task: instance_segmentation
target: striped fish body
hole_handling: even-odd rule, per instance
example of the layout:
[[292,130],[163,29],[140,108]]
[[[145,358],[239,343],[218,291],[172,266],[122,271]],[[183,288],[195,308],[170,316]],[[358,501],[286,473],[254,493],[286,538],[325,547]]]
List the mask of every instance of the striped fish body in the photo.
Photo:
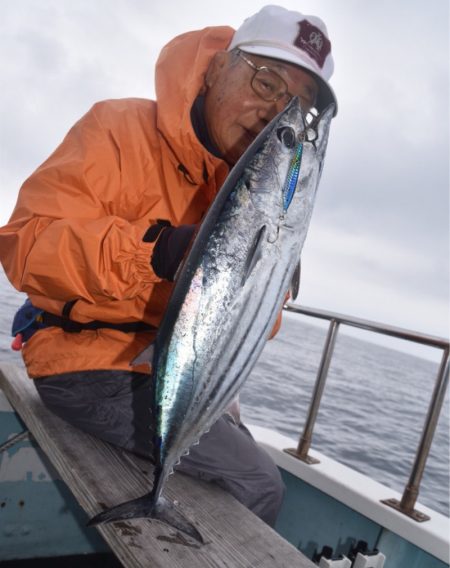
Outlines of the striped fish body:
[[[155,478],[152,492],[146,497],[145,514],[175,525],[172,514],[169,520],[148,512],[164,499],[161,495],[167,477],[181,457],[221,415],[236,395],[253,367],[271,332],[284,301],[294,272],[298,264],[309,223],[325,154],[329,127],[334,110],[332,106],[311,124],[306,124],[298,99],[294,99],[261,133],[232,170],[203,221],[189,254],[177,279],[172,296],[155,342],[152,363],[155,386]],[[107,520],[143,515],[134,506],[134,514]]]

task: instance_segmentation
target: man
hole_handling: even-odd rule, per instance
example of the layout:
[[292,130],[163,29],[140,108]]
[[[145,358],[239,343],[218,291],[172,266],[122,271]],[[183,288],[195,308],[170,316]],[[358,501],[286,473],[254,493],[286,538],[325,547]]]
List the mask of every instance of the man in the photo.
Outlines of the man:
[[[148,366],[130,367],[130,362],[153,337],[166,308],[176,272],[196,228],[233,165],[265,125],[297,95],[306,112],[316,107],[319,111],[336,99],[328,82],[334,67],[325,25],[316,18],[269,5],[250,18],[235,33],[228,27],[208,28],[177,37],[162,50],[156,69],[157,102],[137,98],[99,102],[71,129],[60,146],[24,184],[9,224],[0,230],[1,260],[14,287],[27,293],[34,307],[39,310],[39,325],[34,319],[22,349],[28,372],[45,404],[66,421],[111,443],[146,456],[151,456],[151,415],[152,384]],[[273,525],[282,501],[283,486],[278,470],[267,454],[258,448],[234,412],[230,412],[220,419],[177,468],[182,471],[218,483],[268,523]]]

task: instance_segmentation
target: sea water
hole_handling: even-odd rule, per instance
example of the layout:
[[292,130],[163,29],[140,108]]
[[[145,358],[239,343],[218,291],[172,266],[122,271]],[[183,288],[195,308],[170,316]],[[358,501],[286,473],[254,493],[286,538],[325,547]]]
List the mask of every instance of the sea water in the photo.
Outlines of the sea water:
[[[336,343],[312,438],[312,448],[402,493],[410,474],[439,368],[439,361],[434,362],[350,336],[340,330]],[[257,364],[246,383],[241,395],[242,415],[247,422],[272,428],[294,440],[296,447],[306,419],[328,329],[306,322],[303,316],[285,314],[282,327],[276,338],[268,342]],[[449,397],[447,392],[422,481],[419,499],[422,503],[448,516],[449,512]]]
[[[313,436],[312,447],[400,492],[408,480],[438,370],[438,362],[434,362],[340,333],[336,345]],[[241,412],[244,421],[271,428],[297,441],[305,421],[327,331],[325,327],[310,324],[304,317],[285,314],[282,327],[275,339],[269,341],[241,393]],[[449,515],[449,398],[447,393],[421,485],[419,501],[445,515]],[[16,293],[0,269],[0,360],[23,365],[20,355],[10,349],[10,332],[12,319],[17,307],[23,303],[25,295]]]

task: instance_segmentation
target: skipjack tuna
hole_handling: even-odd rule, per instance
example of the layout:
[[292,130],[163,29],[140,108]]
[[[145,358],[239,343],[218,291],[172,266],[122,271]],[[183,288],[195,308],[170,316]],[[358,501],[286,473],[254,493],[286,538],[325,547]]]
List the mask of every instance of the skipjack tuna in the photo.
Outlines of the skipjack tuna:
[[154,343],[138,359],[151,361],[155,386],[154,414],[155,420],[154,460],[155,464],[153,489],[150,493],[102,512],[92,519],[90,524],[142,517],[154,518],[169,524],[202,542],[202,537],[193,525],[161,494],[168,477],[177,463],[222,414],[235,397],[255,363],[273,328],[299,264],[322,168],[334,106],[329,107],[319,116],[307,122],[296,97],[258,136],[234,167],[210,208],[200,227],[189,254],[179,274],[166,312]]

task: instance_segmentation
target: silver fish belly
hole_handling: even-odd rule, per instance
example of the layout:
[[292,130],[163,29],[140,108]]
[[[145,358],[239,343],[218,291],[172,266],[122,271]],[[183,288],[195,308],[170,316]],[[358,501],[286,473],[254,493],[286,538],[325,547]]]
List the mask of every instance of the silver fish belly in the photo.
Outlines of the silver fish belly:
[[155,383],[155,478],[152,492],[147,496],[104,512],[93,519],[92,524],[140,516],[150,516],[171,524],[201,541],[201,536],[188,522],[188,528],[177,520],[172,505],[169,516],[164,511],[168,503],[161,495],[166,480],[176,464],[223,413],[240,389],[265,345],[285,300],[293,274],[299,262],[311,215],[324,160],[330,123],[335,109],[331,106],[312,122],[308,124],[298,102],[295,98],[261,133],[235,166],[215,199],[202,224],[179,276],[155,342],[152,364]]

